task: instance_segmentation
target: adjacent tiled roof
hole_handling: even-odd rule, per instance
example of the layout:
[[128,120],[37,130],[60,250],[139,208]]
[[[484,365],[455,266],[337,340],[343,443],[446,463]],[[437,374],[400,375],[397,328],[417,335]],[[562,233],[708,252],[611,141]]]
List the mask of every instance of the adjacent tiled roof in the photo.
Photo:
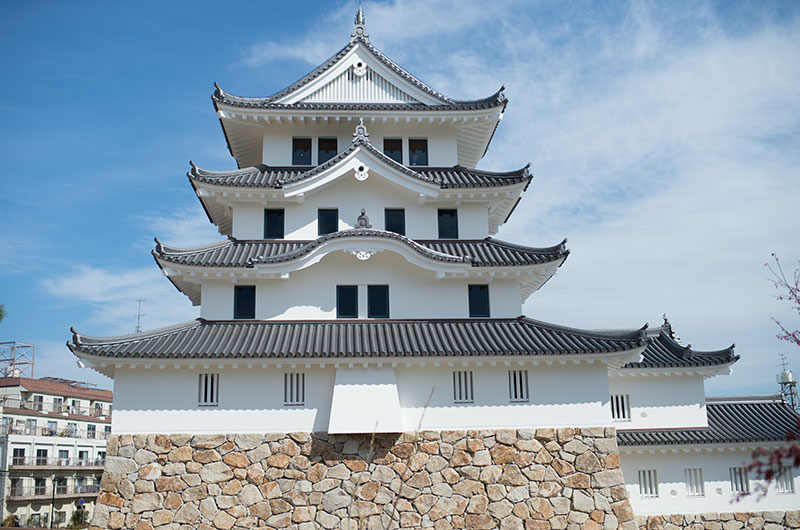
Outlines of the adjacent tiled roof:
[[490,238],[479,240],[429,240],[415,241],[396,233],[370,229],[353,229],[328,234],[314,240],[275,240],[243,241],[232,239],[189,249],[180,249],[165,246],[158,241],[154,256],[168,262],[184,265],[206,267],[250,267],[258,263],[279,263],[299,258],[328,241],[351,237],[378,237],[401,241],[423,256],[439,261],[469,263],[474,267],[491,266],[524,266],[552,262],[567,256],[566,241],[551,247],[541,248],[525,247]]
[[617,430],[618,445],[625,446],[744,443],[753,442],[784,441],[789,433],[800,434],[798,427],[798,415],[777,396],[744,396],[740,397],[707,398],[707,411],[709,427],[704,429]]
[[[312,168],[292,166],[279,167],[262,165],[227,171],[210,171],[199,168],[190,162],[191,170],[187,175],[190,180],[221,186],[256,188],[280,188],[285,184],[296,182],[314,175],[331,166],[330,161],[322,165]],[[514,171],[504,172],[492,172],[483,170],[466,168],[458,165],[451,167],[416,167],[412,170],[398,164],[403,172],[428,183],[437,185],[442,189],[495,187],[506,186],[530,181],[532,177],[527,166]],[[352,152],[352,147],[336,156],[336,163]]]
[[147,332],[107,338],[86,337],[73,330],[73,340],[66,345],[72,350],[95,356],[117,358],[188,359],[282,359],[400,357],[405,358],[435,356],[443,357],[516,355],[523,356],[548,356],[626,352],[643,346],[646,342],[645,329],[610,332],[596,332],[558,326],[523,317],[511,319],[391,320],[259,321],[207,321],[200,319]]
[[[476,110],[504,106],[507,102],[502,88],[496,93],[484,99],[469,101],[458,101],[447,97],[427,85],[409,73],[386,56],[362,37],[357,37],[307,75],[286,88],[268,97],[250,98],[231,95],[215,84],[216,90],[212,96],[215,106],[220,103],[232,106],[250,108],[294,109],[310,110],[314,109],[335,110],[383,110],[400,111],[404,110],[421,111]],[[413,85],[442,103],[434,105],[399,103],[307,103],[285,104],[276,103],[278,100],[299,89],[316,79],[343,58],[358,43],[365,47],[383,64]]]
[[714,351],[697,351],[692,349],[690,345],[685,346],[680,344],[671,336],[669,327],[665,326],[658,335],[652,337],[649,345],[645,350],[641,361],[628,363],[624,368],[675,368],[708,367],[723,365],[736,362],[740,357],[734,354],[734,345],[722,350]]
[[31,378],[19,377],[2,377],[0,380],[0,388],[16,387],[20,385],[25,391],[60,396],[66,396],[86,399],[91,400],[97,400],[111,402],[113,399],[113,393],[109,390],[94,389],[85,387],[78,384],[68,384]]

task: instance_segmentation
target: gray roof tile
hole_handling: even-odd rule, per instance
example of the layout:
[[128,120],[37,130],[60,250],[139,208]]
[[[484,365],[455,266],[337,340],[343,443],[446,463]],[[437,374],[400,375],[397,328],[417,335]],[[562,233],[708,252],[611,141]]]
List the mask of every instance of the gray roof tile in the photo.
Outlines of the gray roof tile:
[[658,335],[652,338],[650,344],[645,350],[641,361],[628,363],[624,368],[632,369],[663,368],[690,368],[718,366],[736,362],[740,357],[734,354],[734,345],[722,350],[714,351],[697,351],[692,349],[690,345],[686,346],[680,344],[671,336],[671,328],[667,324]]
[[179,359],[319,359],[388,357],[412,358],[417,357],[497,356],[502,355],[529,356],[554,356],[570,354],[586,354],[621,353],[641,347],[647,342],[644,329],[613,332],[596,332],[558,326],[523,317],[511,319],[389,320],[260,321],[206,321],[201,319],[142,333],[115,337],[99,338],[83,336],[73,330],[73,340],[67,344],[70,349],[94,356],[117,358]]
[[427,240],[415,241],[396,233],[371,229],[353,229],[325,235],[315,240],[276,240],[242,241],[231,239],[208,245],[186,249],[171,248],[158,242],[153,256],[164,261],[184,265],[204,267],[251,267],[258,263],[279,263],[299,258],[328,241],[350,237],[380,237],[401,241],[423,256],[439,261],[469,263],[475,267],[522,266],[548,263],[567,257],[566,240],[552,247],[538,248],[520,246],[491,238],[480,240]]
[[800,434],[797,414],[777,396],[747,397],[707,398],[708,429],[617,430],[617,437],[620,446],[746,443],[751,442],[784,441],[789,433]]

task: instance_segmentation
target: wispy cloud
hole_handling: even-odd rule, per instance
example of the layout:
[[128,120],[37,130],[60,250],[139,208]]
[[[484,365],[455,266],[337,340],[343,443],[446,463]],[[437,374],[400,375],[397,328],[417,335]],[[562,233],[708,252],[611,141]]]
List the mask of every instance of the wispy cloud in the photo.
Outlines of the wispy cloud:
[[[152,213],[142,218],[142,222],[163,242],[172,246],[189,247],[217,241],[222,238],[215,226],[210,223],[199,201],[171,214],[162,214]],[[146,246],[153,248],[153,240],[148,240]]]

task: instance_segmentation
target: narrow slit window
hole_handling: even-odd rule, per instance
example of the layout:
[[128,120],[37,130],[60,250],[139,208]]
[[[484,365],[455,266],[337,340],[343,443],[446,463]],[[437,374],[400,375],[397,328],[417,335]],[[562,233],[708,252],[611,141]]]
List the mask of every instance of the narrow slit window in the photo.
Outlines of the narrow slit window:
[[291,406],[301,406],[305,404],[305,373],[284,373],[284,405]]
[[630,404],[630,396],[626,394],[618,394],[610,396],[611,413],[613,421],[631,421]]
[[358,318],[358,287],[353,285],[339,285],[336,289],[337,318]]
[[284,226],[284,209],[265,209],[264,226],[264,239],[282,239],[285,237]]
[[775,475],[776,487],[776,492],[780,494],[790,494],[795,493],[795,489],[793,475],[791,466],[781,466]]
[[428,166],[428,143],[427,139],[409,139],[409,166]]
[[318,164],[322,164],[335,157],[338,151],[337,146],[337,138],[319,138],[318,143]]
[[402,139],[395,139],[385,138],[383,144],[383,151],[386,156],[401,164],[403,163]]
[[256,289],[255,286],[235,286],[234,291],[234,319],[255,319],[255,308],[256,298],[255,293]]
[[745,467],[730,467],[730,475],[731,489],[734,494],[749,494],[750,492],[749,478],[747,470]]
[[658,497],[658,483],[656,470],[639,470],[638,474],[639,482],[639,488],[640,496],[646,498],[653,498]]
[[694,497],[701,497],[705,496],[703,472],[702,468],[687,468],[685,471],[687,496]]
[[292,143],[292,165],[306,166],[311,165],[311,138],[293,138]]
[[473,377],[473,371],[455,371],[452,373],[453,381],[453,401],[456,403],[474,403]]
[[389,285],[368,285],[367,291],[368,318],[389,318]]
[[198,404],[201,406],[217,406],[219,402],[219,373],[214,373],[212,374],[199,374],[199,389]]
[[338,209],[318,209],[318,235],[323,235],[336,232],[338,231]]
[[385,222],[384,226],[386,231],[393,232],[401,235],[405,235],[405,210],[401,208],[387,208],[385,211]]
[[489,298],[489,285],[469,285],[468,288],[469,310],[469,317],[490,317]]
[[508,370],[509,396],[509,400],[512,402],[529,402],[528,370]]

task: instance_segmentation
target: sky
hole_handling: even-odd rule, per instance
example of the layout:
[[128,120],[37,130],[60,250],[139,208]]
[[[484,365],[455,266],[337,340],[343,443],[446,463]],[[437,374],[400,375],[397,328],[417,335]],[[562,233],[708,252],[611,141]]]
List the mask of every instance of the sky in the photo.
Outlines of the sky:
[[[456,99],[481,99],[505,84],[509,105],[480,169],[514,170],[531,161],[534,181],[498,238],[532,246],[550,246],[567,236],[571,255],[557,275],[525,303],[525,314],[541,320],[590,329],[656,327],[666,312],[679,338],[699,350],[722,349],[735,342],[740,359],[731,375],[706,380],[707,394],[775,393],[780,353],[785,353],[791,369],[800,372],[800,349],[777,340],[776,318],[793,330],[800,326],[800,316],[776,297],[765,266],[775,252],[789,272],[800,264],[800,3],[760,1],[606,2],[519,1],[427,0],[363,2],[370,42],[432,87]],[[0,141],[0,299],[8,314],[0,324],[0,341],[19,341],[36,345],[35,376],[67,377],[111,388],[111,379],[81,368],[65,346],[71,325],[86,335],[105,336],[134,332],[138,299],[143,299],[141,325],[146,330],[198,317],[198,310],[161,275],[150,253],[155,235],[166,244],[186,247],[222,238],[208,221],[185,176],[190,159],[205,169],[235,169],[210,100],[215,80],[227,91],[242,96],[268,96],[296,80],[347,44],[357,3],[324,1],[292,3],[184,1],[144,2],[0,2],[0,49],[4,50],[0,78],[4,99]]]

